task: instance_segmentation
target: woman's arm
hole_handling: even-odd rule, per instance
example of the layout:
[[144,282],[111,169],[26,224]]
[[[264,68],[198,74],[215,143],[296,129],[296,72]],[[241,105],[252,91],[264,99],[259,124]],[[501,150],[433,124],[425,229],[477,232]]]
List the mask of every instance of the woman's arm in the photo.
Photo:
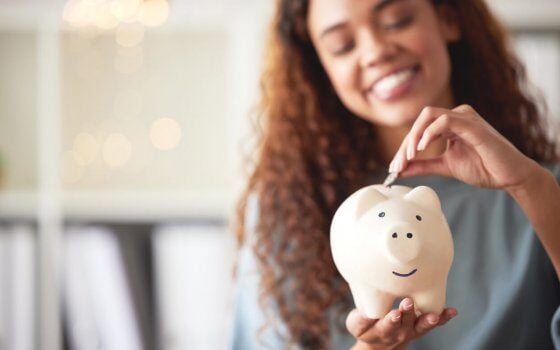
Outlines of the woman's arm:
[[560,277],[560,187],[555,178],[551,172],[535,163],[534,169],[530,177],[522,184],[516,187],[506,190],[517,202],[525,213],[534,228],[552,263],[558,276]]

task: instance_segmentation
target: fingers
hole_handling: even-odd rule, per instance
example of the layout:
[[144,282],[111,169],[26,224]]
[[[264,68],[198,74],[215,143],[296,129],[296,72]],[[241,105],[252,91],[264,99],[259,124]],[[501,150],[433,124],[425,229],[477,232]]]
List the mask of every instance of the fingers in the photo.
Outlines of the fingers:
[[430,123],[440,115],[450,111],[442,108],[432,107],[424,107],[411,129],[402,142],[389,168],[389,171],[394,172],[401,172],[408,166],[408,160],[413,159],[416,155],[416,145],[419,141],[421,134]]
[[401,302],[399,306],[399,309],[402,313],[402,321],[401,323],[403,327],[408,327],[412,328],[415,322],[416,318],[413,300],[410,298],[404,298]]
[[442,156],[430,159],[422,159],[410,161],[405,169],[400,173],[400,177],[404,178],[417,175],[430,174],[444,176],[451,176],[451,173],[444,158]]
[[346,326],[348,330],[351,335],[358,339],[370,328],[379,320],[375,319],[369,319],[362,316],[357,309],[353,309],[349,314],[346,319]]
[[401,326],[402,313],[398,310],[393,310],[388,313],[382,319],[369,319],[364,317],[355,309],[351,311],[346,320],[346,326],[350,334],[359,340],[367,342],[377,342],[386,339],[392,339]]
[[402,312],[399,310],[392,310],[382,319],[376,324],[377,331],[380,337],[387,338],[393,338],[397,331],[401,328]]
[[457,309],[453,308],[446,308],[442,313],[440,316],[440,319],[438,325],[440,326],[445,324],[450,320],[456,316],[457,316],[458,312]]
[[484,141],[484,137],[481,119],[473,116],[472,108],[466,105],[455,108],[458,111],[468,111],[470,114],[461,113],[441,108],[429,107],[424,108],[422,112],[405,138],[392,163],[394,167],[393,171],[402,172],[408,165],[410,160],[416,157],[418,151],[426,149],[429,144],[439,137],[443,137],[448,139],[458,137],[475,148]]
[[408,134],[404,139],[399,148],[392,162],[390,163],[389,168],[389,172],[401,171],[396,169],[403,169],[405,166],[404,161],[406,160],[404,156],[402,156],[405,152],[406,147],[408,143],[407,141],[408,137]]
[[477,113],[475,109],[471,106],[467,104],[463,104],[454,108],[453,111],[461,113],[465,113],[477,115]]
[[416,145],[418,144],[419,140],[422,135],[422,133],[435,119],[449,111],[449,110],[443,108],[431,107],[425,107],[420,114],[409,132],[409,136],[406,148],[406,159],[409,160],[413,159],[416,155],[417,151]]
[[[476,135],[471,131],[474,121],[460,116],[449,114],[444,114],[439,117],[423,131],[422,136],[417,146],[416,146],[418,150],[424,150],[428,144],[437,138],[443,136],[448,138],[453,135],[457,135],[463,139],[467,139],[471,138],[470,143],[481,143],[473,137]],[[472,145],[476,147],[476,144]]]
[[350,312],[346,320],[346,326],[351,335],[359,341],[369,344],[402,344],[427,333],[437,327],[445,324],[452,318],[457,315],[457,310],[453,308],[444,309],[441,314],[427,313],[416,317],[414,305],[411,298],[406,298],[401,301],[398,310],[393,310],[388,313],[382,319],[369,319],[363,316],[355,309]]
[[440,320],[440,316],[436,314],[432,313],[427,313],[429,314],[424,314],[419,317],[415,325],[415,330],[418,335],[422,335],[430,331],[437,326]]
[[430,331],[436,327],[441,326],[445,324],[451,319],[457,315],[457,310],[453,308],[445,308],[440,315],[432,313],[427,313],[420,316],[417,320],[415,326],[415,330],[418,335],[422,335]]

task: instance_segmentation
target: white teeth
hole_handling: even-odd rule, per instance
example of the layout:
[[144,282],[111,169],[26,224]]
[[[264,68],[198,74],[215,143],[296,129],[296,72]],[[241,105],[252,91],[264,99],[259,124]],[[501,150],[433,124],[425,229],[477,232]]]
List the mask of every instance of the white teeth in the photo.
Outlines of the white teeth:
[[376,93],[384,95],[388,93],[393,89],[402,83],[411,78],[414,74],[414,68],[408,68],[410,69],[405,69],[395,73],[383,78],[375,84],[372,90]]

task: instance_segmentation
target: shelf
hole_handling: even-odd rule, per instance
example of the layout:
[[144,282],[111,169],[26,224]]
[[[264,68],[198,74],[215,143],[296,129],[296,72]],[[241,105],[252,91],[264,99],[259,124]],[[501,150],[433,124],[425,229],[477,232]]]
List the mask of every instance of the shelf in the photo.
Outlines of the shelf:
[[9,191],[0,192],[0,218],[3,219],[36,220],[37,212],[37,201],[38,197],[36,192],[32,191],[18,191],[13,190]]
[[[233,200],[221,192],[209,193],[205,192],[167,191],[150,192],[124,191],[83,191],[62,193],[62,206],[63,216],[66,221],[134,222],[151,222],[193,220],[225,221],[229,213]],[[0,219],[18,219],[35,221],[37,217],[38,193],[31,191],[7,191],[0,194]]]
[[153,222],[190,219],[224,220],[228,213],[228,199],[222,192],[210,193],[198,193],[177,191],[141,192],[83,191],[71,193],[64,193],[62,198],[64,218],[71,221],[75,220],[82,221],[92,220],[96,221],[141,222]]

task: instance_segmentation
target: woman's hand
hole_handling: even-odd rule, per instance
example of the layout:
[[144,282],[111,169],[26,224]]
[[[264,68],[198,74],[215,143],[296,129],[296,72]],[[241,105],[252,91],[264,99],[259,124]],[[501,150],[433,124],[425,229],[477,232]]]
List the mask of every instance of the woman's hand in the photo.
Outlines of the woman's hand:
[[406,298],[401,301],[398,310],[392,310],[386,316],[381,319],[370,319],[362,317],[357,309],[352,310],[349,314],[346,320],[346,326],[349,332],[356,338],[357,342],[351,350],[404,349],[409,342],[414,339],[420,337],[438,326],[443,325],[452,318],[457,315],[457,310],[452,308],[445,309],[440,315],[431,313],[423,314],[418,317],[415,315],[413,302],[411,298]]
[[[452,110],[433,107],[424,108],[401,145],[390,166],[390,171],[399,171],[401,177],[432,174],[454,177],[466,183],[480,187],[504,189],[509,192],[525,185],[538,171],[540,165],[524,155],[490,125],[471,107],[467,105],[461,105]],[[436,158],[414,160],[418,151],[422,151],[432,142],[439,138],[447,139],[447,147],[444,153]]]

